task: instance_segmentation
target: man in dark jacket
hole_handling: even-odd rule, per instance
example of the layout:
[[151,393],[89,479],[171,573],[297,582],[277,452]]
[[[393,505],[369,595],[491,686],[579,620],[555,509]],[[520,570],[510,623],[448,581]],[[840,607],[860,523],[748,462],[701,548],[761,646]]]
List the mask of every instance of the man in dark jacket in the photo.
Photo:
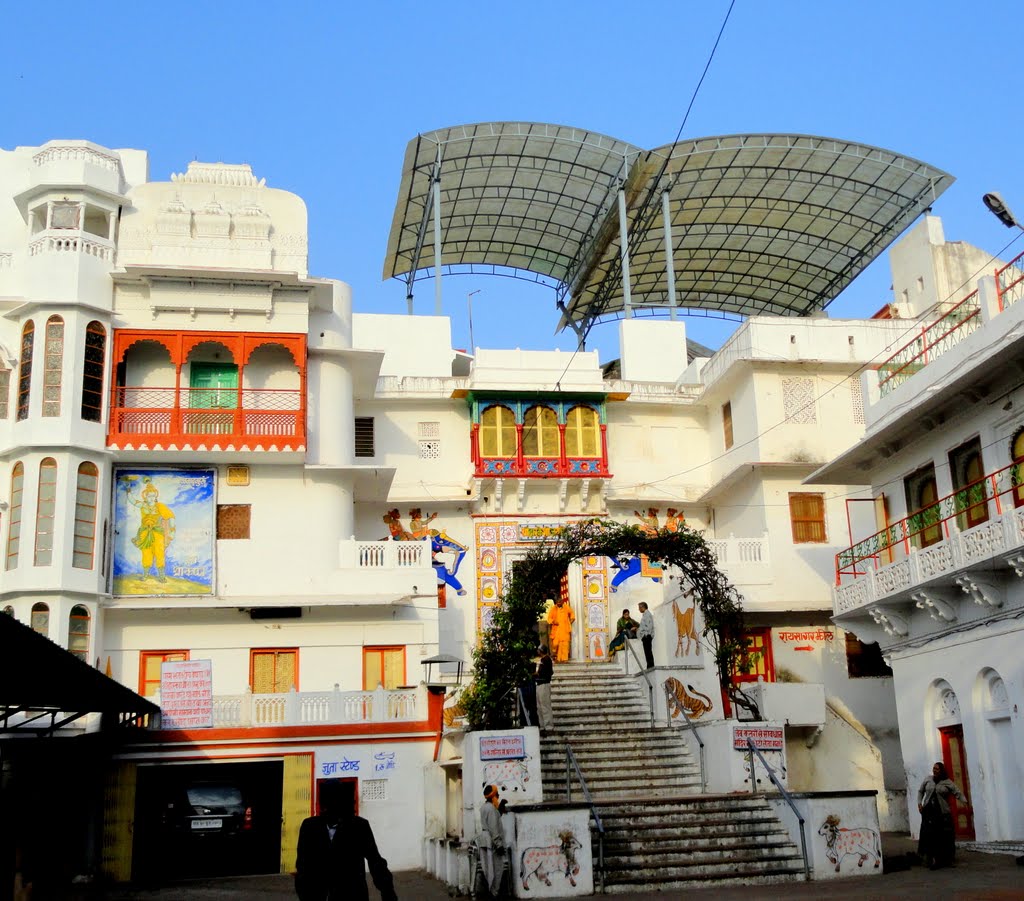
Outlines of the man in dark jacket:
[[295,883],[299,901],[365,901],[369,897],[365,876],[364,859],[368,864],[373,881],[383,901],[397,901],[392,877],[385,860],[378,851],[370,825],[365,819],[354,815],[354,800],[351,783],[325,782],[320,789],[320,815],[306,818],[300,826],[297,851]]

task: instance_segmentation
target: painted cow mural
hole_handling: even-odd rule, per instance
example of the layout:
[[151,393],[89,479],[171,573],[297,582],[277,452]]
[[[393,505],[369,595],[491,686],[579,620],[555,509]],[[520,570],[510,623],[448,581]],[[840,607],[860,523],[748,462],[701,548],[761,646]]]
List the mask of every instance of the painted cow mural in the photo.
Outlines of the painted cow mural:
[[580,866],[576,859],[576,851],[583,847],[572,831],[567,830],[559,833],[560,844],[541,847],[528,847],[522,853],[520,861],[520,875],[524,891],[530,891],[530,878],[535,877],[547,886],[551,885],[550,874],[559,873],[567,879],[571,886],[576,886],[575,876],[580,873]]
[[492,784],[496,785],[501,793],[521,791],[526,791],[525,783],[529,781],[529,769],[525,762],[517,760],[503,760],[485,763],[483,767],[483,781],[485,785]]
[[828,815],[817,832],[825,838],[826,850],[826,858],[835,866],[835,872],[839,872],[843,860],[850,855],[858,857],[857,866],[861,868],[869,857],[874,857],[873,868],[878,868],[881,862],[880,841],[879,833],[874,829],[863,827],[850,828],[840,827],[840,816]]

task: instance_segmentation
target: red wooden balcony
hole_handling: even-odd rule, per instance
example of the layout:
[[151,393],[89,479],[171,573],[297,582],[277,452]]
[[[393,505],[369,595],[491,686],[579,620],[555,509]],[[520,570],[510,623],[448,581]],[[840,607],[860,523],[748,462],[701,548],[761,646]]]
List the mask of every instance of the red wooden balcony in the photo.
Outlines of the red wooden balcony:
[[302,334],[197,331],[117,330],[114,336],[115,383],[111,389],[107,445],[120,449],[233,451],[304,451],[306,446],[306,339]]
[[236,450],[254,449],[273,450],[304,450],[306,442],[304,397],[302,391],[242,388],[233,389],[125,387],[114,387],[111,406],[108,445],[120,448],[127,446],[168,449],[185,447],[214,449],[232,447]]

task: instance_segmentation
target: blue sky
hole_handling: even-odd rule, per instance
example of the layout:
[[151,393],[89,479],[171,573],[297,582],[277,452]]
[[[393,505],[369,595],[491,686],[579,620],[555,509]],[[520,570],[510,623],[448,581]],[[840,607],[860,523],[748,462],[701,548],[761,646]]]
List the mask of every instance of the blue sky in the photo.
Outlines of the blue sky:
[[[148,149],[151,179],[164,180],[194,160],[250,163],[268,185],[300,193],[309,209],[311,274],[345,279],[353,287],[357,311],[405,313],[404,284],[380,278],[406,143],[418,133],[449,125],[496,120],[548,121],[602,132],[648,148],[674,138],[728,5],[728,0],[659,2],[377,3],[126,3],[86,4],[59,1],[5,5],[5,47],[0,59],[0,148],[39,144],[54,138],[85,138],[107,146]],[[683,137],[762,131],[818,134],[874,144],[917,158],[952,173],[958,180],[936,205],[949,239],[966,240],[994,253],[1014,236],[981,206],[981,194],[997,189],[1024,219],[1024,118],[1020,113],[1019,1],[867,0],[858,3],[738,0]],[[445,312],[452,314],[454,344],[467,346],[466,294],[479,289],[472,303],[476,344],[484,347],[575,348],[572,334],[552,335],[558,320],[550,290],[506,279],[468,276],[445,281]],[[832,316],[867,316],[888,300],[889,275],[885,259],[868,269],[829,309]],[[716,347],[736,325],[690,318],[689,335]],[[616,356],[616,326],[597,326],[589,343],[606,360]],[[432,287],[420,285],[416,309],[433,311]]]

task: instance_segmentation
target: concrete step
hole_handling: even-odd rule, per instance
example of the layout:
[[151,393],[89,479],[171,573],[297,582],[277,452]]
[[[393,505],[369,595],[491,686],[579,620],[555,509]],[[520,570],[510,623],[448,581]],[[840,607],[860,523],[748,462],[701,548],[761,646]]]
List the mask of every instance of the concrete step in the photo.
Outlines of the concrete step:
[[709,836],[696,830],[688,830],[684,835],[674,834],[665,830],[645,830],[631,838],[617,837],[606,835],[604,843],[605,859],[645,856],[649,849],[656,848],[659,854],[689,854],[697,850],[728,849],[734,851],[741,851],[746,848],[759,850],[767,848],[784,849],[791,854],[795,849],[786,832],[749,834],[738,831],[727,835],[717,834]]

